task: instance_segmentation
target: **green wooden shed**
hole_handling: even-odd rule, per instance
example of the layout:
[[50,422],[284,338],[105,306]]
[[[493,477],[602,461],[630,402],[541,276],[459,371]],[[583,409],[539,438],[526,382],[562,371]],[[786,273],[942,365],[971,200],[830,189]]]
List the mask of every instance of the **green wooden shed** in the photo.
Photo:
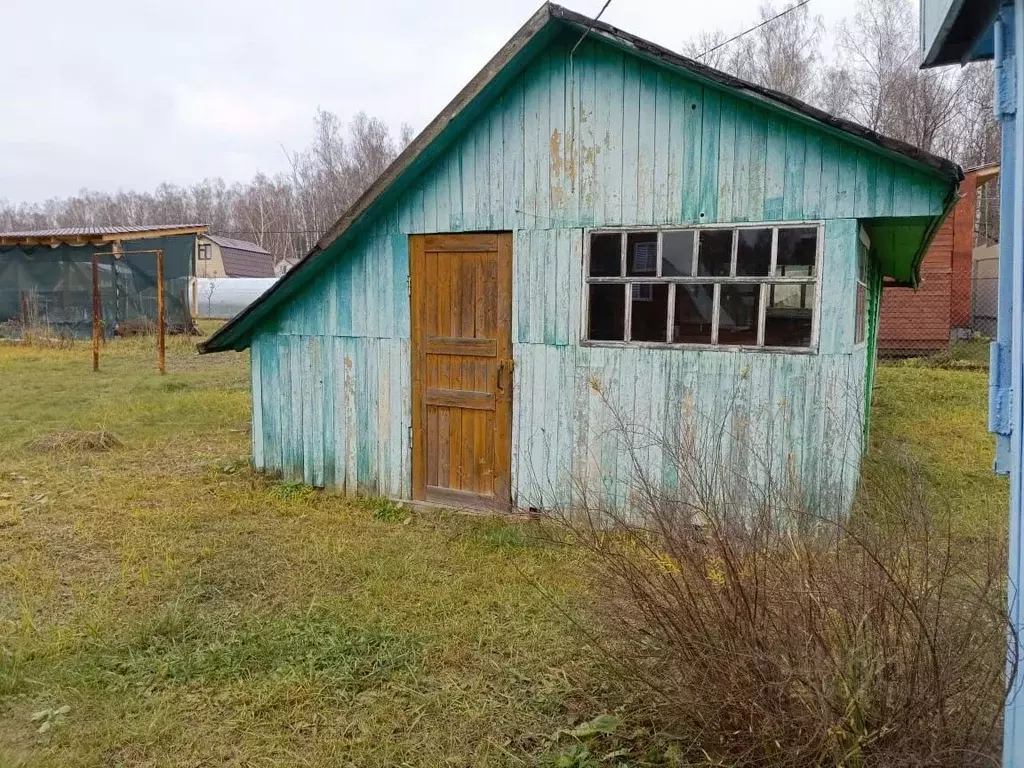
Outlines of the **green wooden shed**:
[[551,509],[570,506],[581,491],[617,509],[631,505],[639,477],[660,477],[669,490],[680,482],[661,442],[629,443],[623,433],[656,432],[671,442],[701,419],[711,426],[704,461],[738,470],[754,482],[797,485],[804,496],[849,499],[858,478],[875,362],[876,321],[883,280],[912,286],[932,235],[956,199],[963,172],[957,165],[764,88],[736,79],[610,26],[546,3],[279,283],[200,346],[203,352],[251,350],[254,466],[319,487],[448,505]]

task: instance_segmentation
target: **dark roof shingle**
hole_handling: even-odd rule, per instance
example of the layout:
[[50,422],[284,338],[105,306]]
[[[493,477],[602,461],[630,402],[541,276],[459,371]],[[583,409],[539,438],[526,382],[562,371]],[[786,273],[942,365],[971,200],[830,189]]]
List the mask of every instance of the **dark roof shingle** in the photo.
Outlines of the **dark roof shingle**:
[[264,250],[258,251],[247,250],[221,246],[221,255],[225,272],[228,277],[247,277],[251,278],[268,277],[275,277],[273,255]]
[[205,237],[222,248],[230,248],[235,250],[246,251],[254,253],[269,254],[268,250],[253,242],[211,234],[206,234]]

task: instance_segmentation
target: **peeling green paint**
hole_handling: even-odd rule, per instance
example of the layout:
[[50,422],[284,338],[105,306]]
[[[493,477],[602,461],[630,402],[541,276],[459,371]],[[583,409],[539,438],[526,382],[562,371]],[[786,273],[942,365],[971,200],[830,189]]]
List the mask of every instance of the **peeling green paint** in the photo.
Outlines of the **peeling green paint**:
[[[254,462],[261,468],[326,487],[408,498],[411,492],[408,234],[498,230],[513,231],[513,335],[515,363],[513,409],[513,496],[520,506],[557,506],[568,502],[574,487],[591,482],[605,502],[624,505],[636,491],[633,464],[613,436],[613,410],[628,421],[676,434],[698,419],[728,427],[714,458],[757,479],[797,477],[809,492],[849,495],[856,484],[873,368],[874,347],[854,347],[858,227],[878,217],[886,242],[873,288],[880,286],[881,270],[909,269],[912,253],[899,238],[900,216],[916,226],[941,212],[948,189],[915,167],[816,130],[802,122],[589,39],[567,60],[572,40],[562,37],[536,58],[414,179],[406,180],[391,204],[253,336]],[[598,348],[581,345],[583,239],[589,226],[687,225],[809,219],[826,221],[817,354]],[[656,444],[642,450],[651,472],[673,487],[681,480]],[[877,293],[871,291],[872,312],[877,315]]]

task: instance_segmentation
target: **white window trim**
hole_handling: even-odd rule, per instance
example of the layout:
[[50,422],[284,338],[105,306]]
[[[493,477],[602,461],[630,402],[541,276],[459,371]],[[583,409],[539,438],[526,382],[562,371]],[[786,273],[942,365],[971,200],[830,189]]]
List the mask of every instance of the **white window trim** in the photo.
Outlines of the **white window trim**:
[[853,350],[860,350],[866,347],[869,334],[869,309],[868,305],[869,291],[869,285],[865,280],[861,280],[860,263],[861,250],[859,246],[863,245],[868,268],[870,268],[871,250],[871,241],[866,229],[862,225],[859,229],[859,245],[857,251],[857,259],[855,265],[856,272],[855,277],[855,286],[864,286],[864,315],[862,324],[863,336],[861,341],[856,341],[857,329],[857,319],[856,290],[854,296],[854,323]]
[[[581,301],[580,345],[588,347],[671,349],[700,351],[741,352],[761,352],[805,355],[819,352],[822,288],[825,264],[824,249],[824,220],[789,220],[785,221],[702,224],[676,226],[652,225],[646,226],[596,227],[584,229]],[[815,291],[810,344],[804,347],[718,344],[718,333],[721,287],[722,283],[763,285],[758,320],[758,341],[762,343],[767,305],[764,299],[764,290],[768,283],[814,285]],[[713,284],[712,338],[710,344],[636,341],[630,339],[632,310],[631,285],[636,282],[667,283],[669,287],[666,339],[674,321],[674,299],[676,286],[680,284]],[[817,228],[815,278],[734,277],[738,247],[738,230],[771,228],[773,232],[770,272],[774,273],[777,263],[778,229],[799,228]],[[664,232],[691,231],[697,232],[707,230],[733,230],[730,276],[665,277],[661,275]],[[623,284],[625,297],[623,341],[588,339],[590,302],[588,285],[601,284]],[[631,277],[626,274],[627,234],[637,232],[658,232],[656,277]],[[590,251],[591,237],[598,234],[621,234],[620,251],[620,277],[590,277]],[[696,272],[699,238],[694,236],[691,275]]]

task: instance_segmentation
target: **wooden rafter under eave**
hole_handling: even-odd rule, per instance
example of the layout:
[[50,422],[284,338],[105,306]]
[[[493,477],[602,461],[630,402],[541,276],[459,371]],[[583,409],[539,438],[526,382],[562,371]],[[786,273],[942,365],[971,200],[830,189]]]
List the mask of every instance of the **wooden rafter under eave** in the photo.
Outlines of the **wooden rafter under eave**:
[[209,228],[208,226],[201,226],[197,227],[187,227],[170,229],[152,230],[143,232],[121,233],[106,234],[102,236],[102,242],[122,241],[160,237],[194,234],[203,234],[207,232]]

